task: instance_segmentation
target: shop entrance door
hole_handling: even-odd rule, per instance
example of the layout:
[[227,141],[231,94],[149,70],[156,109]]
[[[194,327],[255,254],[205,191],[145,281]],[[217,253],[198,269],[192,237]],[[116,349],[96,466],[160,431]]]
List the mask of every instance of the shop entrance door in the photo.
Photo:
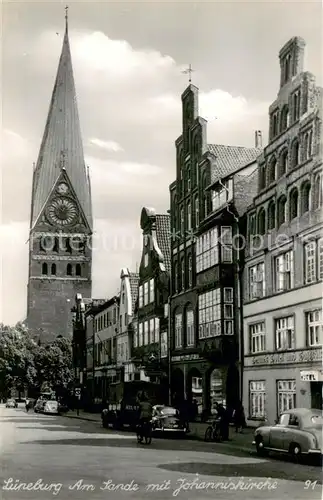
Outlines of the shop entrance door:
[[314,409],[322,409],[322,391],[323,387],[322,386],[322,382],[311,382],[311,408]]

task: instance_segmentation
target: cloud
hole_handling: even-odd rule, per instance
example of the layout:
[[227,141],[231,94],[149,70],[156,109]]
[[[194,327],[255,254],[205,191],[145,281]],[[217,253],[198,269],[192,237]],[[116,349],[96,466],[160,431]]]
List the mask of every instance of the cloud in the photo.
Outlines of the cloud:
[[118,78],[127,78],[133,75],[140,75],[140,79],[154,75],[156,71],[166,71],[176,66],[174,59],[169,56],[163,56],[160,52],[150,49],[136,50],[125,40],[114,40],[110,38],[102,32],[95,32],[91,33],[76,33],[73,39],[73,57],[92,71]]
[[101,140],[97,138],[93,138],[89,140],[89,143],[107,151],[118,152],[124,151],[122,147],[117,142],[113,141],[107,141]]
[[1,156],[7,160],[9,158],[17,159],[17,157],[26,157],[30,152],[31,145],[28,140],[18,133],[13,130],[4,128],[1,132]]
[[122,219],[123,223],[128,220],[132,221],[139,216],[142,207],[148,204],[155,204],[156,207],[164,213],[168,206],[169,195],[168,188],[171,179],[167,173],[160,167],[154,164],[116,161],[112,160],[104,160],[91,157],[87,157],[86,161],[90,166],[90,171],[92,190],[92,195],[94,210],[94,216],[102,219],[113,214],[113,217]]
[[[269,103],[265,102],[261,102],[250,100],[249,102],[244,96],[234,96],[223,90],[219,89],[215,89],[208,92],[199,92],[199,114],[209,122],[219,119],[224,123],[233,123],[245,121],[248,118],[263,116],[267,111]],[[165,94],[149,98],[147,103],[154,108],[159,108],[162,115],[178,115],[181,111],[182,104],[178,96],[171,94]]]
[[[180,70],[173,58],[158,51],[150,48],[135,48],[124,39],[113,39],[100,31],[91,32],[87,30],[70,30],[69,36],[74,68],[77,76],[82,74],[82,79],[80,85],[95,87],[98,91],[117,86],[128,87],[130,82],[133,89],[145,81],[155,81],[176,73],[180,76]],[[37,71],[44,71],[53,72],[53,66],[61,49],[63,37],[55,35],[54,31],[45,31],[34,39],[32,47],[28,52],[33,54],[34,66],[39,58],[43,60],[45,66]]]
[[24,222],[14,222],[6,224],[0,224],[0,261],[2,265],[0,285],[0,321],[7,323],[14,323],[25,318],[27,300],[26,293],[26,288],[28,276],[28,245],[26,244],[28,237],[28,221]]
[[263,102],[259,102],[252,100],[248,101],[244,96],[234,96],[224,90],[216,89],[209,92],[201,92],[200,99],[200,113],[206,120],[211,121],[218,119],[225,123],[230,123],[245,122],[246,119],[261,116],[267,111],[269,103]]
[[125,184],[129,185],[133,182],[142,182],[142,178],[155,176],[163,173],[162,168],[156,165],[145,163],[140,163],[128,161],[104,160],[88,156],[85,159],[87,164],[90,165],[91,171],[91,179],[94,184],[98,183],[98,185],[104,181],[114,184],[120,185]]

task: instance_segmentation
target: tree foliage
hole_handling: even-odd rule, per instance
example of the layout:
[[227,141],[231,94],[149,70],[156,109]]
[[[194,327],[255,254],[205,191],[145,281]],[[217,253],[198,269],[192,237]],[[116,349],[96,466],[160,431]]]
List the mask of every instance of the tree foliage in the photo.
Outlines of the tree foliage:
[[58,391],[65,389],[72,383],[73,379],[71,340],[64,338],[57,338],[50,343],[43,345],[39,340],[39,334],[28,329],[23,325],[19,323],[14,327],[0,325],[0,392],[3,395],[8,395],[11,389],[15,388],[20,391],[27,387],[40,390],[45,386]]

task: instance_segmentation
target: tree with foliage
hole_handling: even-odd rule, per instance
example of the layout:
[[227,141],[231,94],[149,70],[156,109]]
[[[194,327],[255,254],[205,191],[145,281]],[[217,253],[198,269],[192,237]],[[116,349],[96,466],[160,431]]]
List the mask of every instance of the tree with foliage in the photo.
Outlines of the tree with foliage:
[[57,392],[67,389],[73,382],[73,373],[72,358],[71,343],[69,339],[63,338],[57,338],[50,344],[39,346],[36,352],[35,361],[35,365],[37,373],[37,381],[40,388],[45,385]]
[[37,347],[36,343],[26,328],[19,324],[14,327],[5,326],[1,324],[0,327],[0,391],[3,396],[7,396],[14,387],[21,391],[27,386],[31,386],[35,384],[37,375],[34,362],[34,358]]
[[15,388],[19,391],[23,391],[26,386],[34,392],[40,392],[44,386],[46,386],[59,393],[66,391],[71,385],[73,381],[73,374],[71,340],[60,337],[45,345],[40,342],[38,333],[28,329],[22,324],[18,323],[15,327],[0,325],[0,394],[4,397],[8,397],[12,389]]

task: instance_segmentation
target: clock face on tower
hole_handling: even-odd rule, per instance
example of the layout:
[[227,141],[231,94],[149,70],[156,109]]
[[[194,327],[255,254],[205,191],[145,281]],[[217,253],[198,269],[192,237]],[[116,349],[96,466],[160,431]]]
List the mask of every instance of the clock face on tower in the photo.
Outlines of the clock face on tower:
[[54,224],[63,227],[72,224],[76,219],[78,215],[78,210],[77,206],[74,201],[68,198],[64,197],[60,197],[53,200],[50,204],[47,210],[47,215],[50,221]]

